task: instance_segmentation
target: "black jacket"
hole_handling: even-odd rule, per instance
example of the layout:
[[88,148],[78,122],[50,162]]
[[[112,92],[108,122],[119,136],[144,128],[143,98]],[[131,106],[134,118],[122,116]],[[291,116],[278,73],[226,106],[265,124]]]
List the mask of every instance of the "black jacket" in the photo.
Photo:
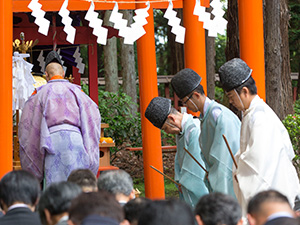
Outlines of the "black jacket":
[[40,219],[37,213],[32,212],[29,208],[23,207],[19,207],[8,211],[4,216],[0,217],[0,225],[41,225]]

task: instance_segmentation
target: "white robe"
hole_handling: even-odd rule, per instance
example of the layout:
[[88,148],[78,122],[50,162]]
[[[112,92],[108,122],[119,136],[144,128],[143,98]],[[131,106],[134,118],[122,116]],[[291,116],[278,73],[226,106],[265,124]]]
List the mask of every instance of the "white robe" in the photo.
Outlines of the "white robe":
[[234,178],[234,190],[245,216],[247,206],[249,199],[259,192],[265,190],[274,189],[287,196],[292,206],[294,205],[295,196],[300,193],[299,180],[295,169],[292,163],[294,156],[294,152],[287,130],[274,112],[263,100],[256,96],[252,101],[249,108],[245,111],[244,116],[242,121],[241,132],[240,149],[235,156],[239,168],[232,173],[237,176],[238,184]]

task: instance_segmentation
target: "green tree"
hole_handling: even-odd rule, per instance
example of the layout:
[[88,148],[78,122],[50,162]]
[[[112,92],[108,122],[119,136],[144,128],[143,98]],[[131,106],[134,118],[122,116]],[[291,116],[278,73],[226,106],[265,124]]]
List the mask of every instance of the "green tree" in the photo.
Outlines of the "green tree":
[[226,46],[226,37],[227,36],[218,34],[218,35],[215,40],[216,44],[215,45],[216,57],[216,61],[215,66],[216,64],[215,70],[218,71],[218,70],[221,66],[222,65],[226,62],[225,50]]
[[299,28],[300,21],[300,1],[298,0],[290,0],[289,3],[290,17],[289,26],[290,24],[289,33],[289,42],[290,50],[291,70],[293,72],[299,72],[300,70],[300,26]]

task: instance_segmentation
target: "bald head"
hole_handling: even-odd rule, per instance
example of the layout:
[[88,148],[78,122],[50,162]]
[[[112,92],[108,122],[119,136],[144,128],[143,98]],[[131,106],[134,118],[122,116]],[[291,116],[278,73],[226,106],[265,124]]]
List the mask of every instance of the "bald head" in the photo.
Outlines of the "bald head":
[[46,72],[46,76],[47,80],[50,80],[53,76],[58,75],[62,76],[63,78],[65,74],[63,68],[59,63],[53,62],[49,64],[48,64],[45,71]]

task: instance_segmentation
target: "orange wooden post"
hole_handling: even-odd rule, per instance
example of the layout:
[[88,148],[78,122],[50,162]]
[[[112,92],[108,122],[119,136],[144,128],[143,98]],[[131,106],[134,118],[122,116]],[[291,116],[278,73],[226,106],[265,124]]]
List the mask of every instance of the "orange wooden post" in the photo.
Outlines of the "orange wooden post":
[[[163,176],[150,168],[150,164],[163,172],[161,141],[160,130],[153,126],[144,116],[145,111],[152,98],[157,97],[158,95],[157,79],[155,46],[154,31],[153,8],[148,9],[149,17],[147,18],[148,24],[144,26],[146,34],[137,41],[138,65],[139,80],[140,100],[140,106],[142,126],[143,155],[144,167],[145,193],[146,197],[153,199],[161,199],[165,197]],[[145,8],[145,4],[137,4],[137,8]]]
[[[196,72],[202,77],[201,83],[204,89],[205,93],[207,93],[207,88],[206,67],[206,63],[205,40],[205,31],[203,27],[203,22],[199,22],[197,16],[193,15],[194,5],[195,7],[195,1],[189,1],[185,0],[183,3],[183,17],[184,25],[186,29],[184,49],[185,63],[185,67],[193,69]],[[188,111],[190,114],[195,114],[189,111]]]
[[263,0],[248,1],[244,0],[238,0],[239,22],[240,48],[240,53],[241,57],[249,66],[253,70],[252,75],[256,82],[257,87],[258,91],[258,95],[265,100],[266,96],[265,89],[265,72],[264,49],[263,21]]
[[8,172],[12,170],[13,165],[12,160],[12,144],[13,146],[12,137],[12,126],[13,128],[12,119],[12,48],[13,24],[12,20],[13,16],[12,9],[12,0],[1,0],[0,13],[0,68],[1,72],[0,87],[0,104],[1,108],[0,113],[0,179]]

